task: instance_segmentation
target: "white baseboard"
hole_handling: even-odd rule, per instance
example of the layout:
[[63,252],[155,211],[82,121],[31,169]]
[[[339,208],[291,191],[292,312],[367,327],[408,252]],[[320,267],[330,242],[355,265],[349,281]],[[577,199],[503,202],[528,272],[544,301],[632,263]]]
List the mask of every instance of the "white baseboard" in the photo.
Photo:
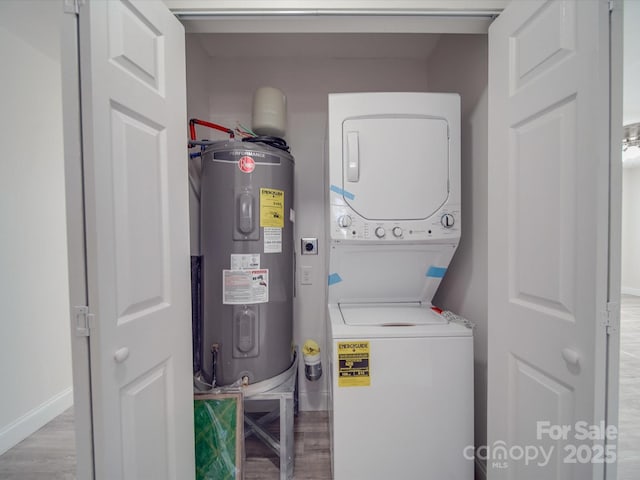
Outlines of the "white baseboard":
[[621,287],[621,293],[624,294],[632,295],[636,296],[640,296],[640,289],[636,288],[628,287]]
[[73,405],[73,391],[72,386],[57,394],[1,429],[0,430],[0,455],[4,453],[11,448],[38,430]]
[[486,466],[480,459],[476,458],[475,459],[475,480],[485,480],[487,479],[487,475]]

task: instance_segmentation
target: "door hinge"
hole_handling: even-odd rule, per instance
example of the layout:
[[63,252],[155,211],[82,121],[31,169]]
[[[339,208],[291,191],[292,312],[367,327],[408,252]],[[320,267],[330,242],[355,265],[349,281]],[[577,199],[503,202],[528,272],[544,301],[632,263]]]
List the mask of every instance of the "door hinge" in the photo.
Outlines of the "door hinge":
[[75,306],[73,309],[74,320],[75,324],[75,332],[76,336],[85,337],[89,337],[91,329],[91,324],[94,318],[94,314],[89,313],[89,308],[86,306]]
[[63,6],[64,10],[65,13],[74,14],[79,14],[80,6],[85,4],[86,0],[64,0]]
[[605,310],[603,325],[605,329],[606,334],[609,335],[619,330],[620,316],[620,303],[616,302],[608,302],[606,306],[606,312]]
[[614,9],[614,0],[608,0],[608,4],[609,12],[612,12]]

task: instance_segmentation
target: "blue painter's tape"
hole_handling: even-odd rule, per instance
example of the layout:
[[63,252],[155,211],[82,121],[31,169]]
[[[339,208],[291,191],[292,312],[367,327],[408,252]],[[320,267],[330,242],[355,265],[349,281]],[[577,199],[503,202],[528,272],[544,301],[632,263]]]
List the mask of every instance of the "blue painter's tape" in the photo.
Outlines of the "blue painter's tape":
[[342,279],[339,274],[335,273],[328,275],[328,284],[329,286],[333,285],[342,281]]
[[444,267],[440,267],[430,266],[426,274],[426,277],[441,278],[443,278],[448,268]]
[[344,190],[335,185],[330,185],[330,190],[350,200],[354,200],[356,196],[352,193]]

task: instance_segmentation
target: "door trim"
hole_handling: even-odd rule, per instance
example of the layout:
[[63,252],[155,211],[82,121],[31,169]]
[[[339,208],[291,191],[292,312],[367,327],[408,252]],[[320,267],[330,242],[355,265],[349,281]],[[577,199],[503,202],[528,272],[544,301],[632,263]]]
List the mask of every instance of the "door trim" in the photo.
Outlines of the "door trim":
[[85,234],[84,181],[83,172],[79,58],[78,16],[72,13],[63,15],[61,28],[63,125],[66,211],[69,283],[71,352],[72,356],[74,415],[76,454],[76,474],[78,478],[94,480],[94,466],[91,383],[89,337],[76,335],[76,321],[73,307],[87,305],[86,247]]
[[[618,427],[619,417],[619,378],[620,356],[620,308],[621,286],[621,242],[622,220],[622,174],[621,149],[623,133],[622,111],[623,107],[623,16],[624,2],[614,0],[611,4],[610,19],[610,49],[609,53],[610,71],[609,87],[610,91],[610,101],[609,120],[610,124],[609,195],[609,264],[608,301],[613,307],[609,313],[612,317],[614,326],[607,337],[606,355],[607,357],[605,418],[606,424]],[[617,462],[605,464],[604,479],[617,480]],[[612,440],[606,439],[606,445],[613,445],[617,452],[618,438]]]

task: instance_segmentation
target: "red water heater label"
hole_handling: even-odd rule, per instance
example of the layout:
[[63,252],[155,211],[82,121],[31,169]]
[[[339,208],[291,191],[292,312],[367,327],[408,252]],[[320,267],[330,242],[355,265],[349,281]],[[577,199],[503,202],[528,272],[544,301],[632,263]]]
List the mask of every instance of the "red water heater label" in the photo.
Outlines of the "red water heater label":
[[255,162],[253,158],[249,156],[243,156],[239,159],[238,164],[239,168],[242,172],[249,173],[253,172],[255,168]]

